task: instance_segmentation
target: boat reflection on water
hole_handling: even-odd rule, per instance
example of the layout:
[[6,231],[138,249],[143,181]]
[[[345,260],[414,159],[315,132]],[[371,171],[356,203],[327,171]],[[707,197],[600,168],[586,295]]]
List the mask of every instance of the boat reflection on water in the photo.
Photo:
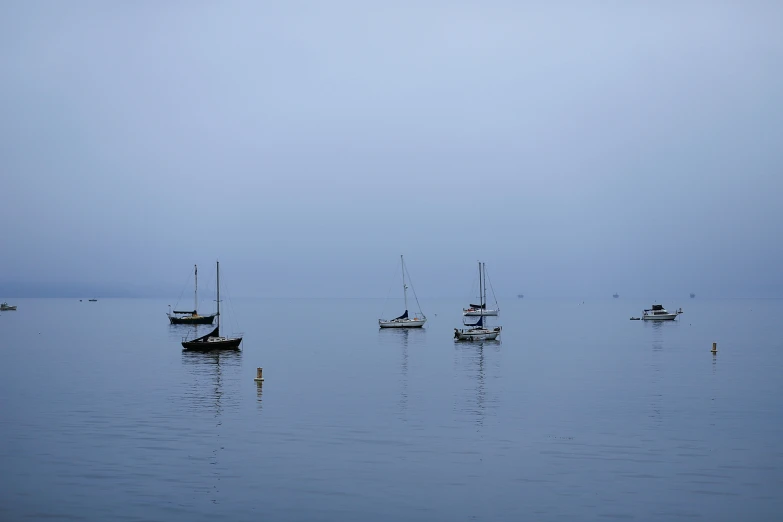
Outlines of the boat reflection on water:
[[409,346],[423,345],[426,338],[426,330],[421,328],[410,329],[406,328],[397,328],[393,329],[379,329],[380,340],[380,344],[384,346],[387,345],[399,348],[400,354],[400,390],[399,413],[402,421],[406,423],[409,397]]
[[455,369],[466,375],[471,386],[466,387],[468,394],[464,411],[475,416],[475,424],[479,427],[483,426],[487,408],[495,406],[498,399],[488,392],[486,385],[488,373],[493,374],[489,378],[497,378],[500,370],[500,358],[493,355],[499,355],[501,343],[499,340],[487,340],[468,343],[455,343]]
[[225,408],[234,408],[238,407],[239,389],[239,383],[241,371],[241,351],[225,351],[203,352],[182,351],[182,361],[187,371],[187,377],[190,383],[186,393],[194,412],[212,411],[217,419]]
[[407,414],[409,392],[408,387],[408,353],[409,331],[408,329],[403,329],[399,333],[401,348],[400,379],[400,401],[399,405],[400,413],[403,421],[407,421],[406,412]]
[[184,387],[184,401],[187,414],[192,418],[193,429],[201,442],[190,450],[193,458],[209,465],[204,470],[205,476],[211,476],[211,480],[201,486],[195,493],[208,495],[212,503],[216,504],[220,503],[221,495],[220,486],[223,475],[230,472],[226,465],[220,463],[220,453],[225,449],[223,444],[225,440],[222,424],[223,413],[237,413],[239,409],[242,351],[197,352],[182,351],[182,361],[187,381]]

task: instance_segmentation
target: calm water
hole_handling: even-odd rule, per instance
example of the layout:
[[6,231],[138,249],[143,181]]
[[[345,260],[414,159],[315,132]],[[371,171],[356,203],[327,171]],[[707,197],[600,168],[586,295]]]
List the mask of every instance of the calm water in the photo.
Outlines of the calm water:
[[[375,321],[384,307],[384,300],[234,300],[233,307],[245,340],[241,354],[183,354],[179,341],[193,327],[169,325],[164,315],[169,301],[102,299],[95,303],[73,299],[14,300],[20,310],[0,314],[0,520],[244,520],[307,521],[640,520],[780,520],[783,516],[783,340],[779,328],[783,300],[664,300],[669,308],[683,307],[685,312],[675,324],[651,324],[627,319],[650,304],[621,298],[590,303],[526,299],[501,302],[502,343],[453,343],[451,330],[459,324],[462,301],[422,300],[429,322],[423,331],[378,330]],[[266,380],[261,389],[253,382],[256,366],[263,366]],[[718,342],[718,356],[710,354],[711,342]]]

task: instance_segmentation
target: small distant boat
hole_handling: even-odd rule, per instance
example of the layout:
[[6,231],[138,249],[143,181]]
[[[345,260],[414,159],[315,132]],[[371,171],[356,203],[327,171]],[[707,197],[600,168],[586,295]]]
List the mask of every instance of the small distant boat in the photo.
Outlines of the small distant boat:
[[481,301],[481,304],[470,304],[468,308],[463,308],[463,316],[497,316],[499,311],[496,298],[495,299],[495,309],[488,309],[486,301],[486,292],[487,288],[486,283],[486,277],[485,264],[479,261],[479,297]]
[[13,311],[17,310],[17,306],[15,305],[8,305],[8,302],[4,302],[0,304],[0,311]]
[[619,298],[619,294],[617,293],[616,293],[611,297],[615,298]]
[[193,325],[202,324],[212,324],[216,315],[215,314],[202,316],[198,314],[197,310],[198,306],[198,288],[197,265],[194,265],[194,276],[195,280],[194,291],[194,309],[191,311],[182,311],[174,310],[173,313],[170,309],[167,315],[171,324],[189,324]]
[[[421,310],[419,305],[419,315],[414,315],[414,318],[409,318],[408,311],[407,289],[408,289],[405,278],[406,269],[403,257],[401,254],[402,280],[405,309],[404,313],[398,317],[390,320],[380,319],[378,321],[380,328],[419,328],[423,327],[426,321],[426,317]],[[418,304],[418,299],[416,298],[417,306]],[[414,297],[415,295],[415,288],[414,290]]]
[[696,294],[694,293],[690,293],[690,298],[695,298],[696,296]]
[[90,302],[97,302],[97,299],[93,298],[88,300]]
[[518,299],[522,299],[524,296],[523,294],[519,294],[517,295]]
[[484,319],[484,316],[479,316],[477,322],[472,324],[466,324],[467,328],[460,329],[456,328],[454,330],[454,339],[460,341],[473,341],[496,340],[503,328],[499,326],[492,328],[485,327],[483,323]]
[[643,311],[642,319],[645,320],[659,321],[672,320],[676,319],[678,315],[682,313],[682,309],[677,310],[673,313],[668,312],[662,305],[658,304],[653,304],[651,309],[647,309]]
[[215,329],[208,334],[192,340],[187,340],[183,339],[182,344],[184,350],[199,351],[230,350],[238,350],[243,339],[241,336],[237,337],[228,337],[220,336],[220,305],[219,292],[220,288],[219,275],[219,262],[217,262],[217,311],[215,315],[217,318],[217,325]]

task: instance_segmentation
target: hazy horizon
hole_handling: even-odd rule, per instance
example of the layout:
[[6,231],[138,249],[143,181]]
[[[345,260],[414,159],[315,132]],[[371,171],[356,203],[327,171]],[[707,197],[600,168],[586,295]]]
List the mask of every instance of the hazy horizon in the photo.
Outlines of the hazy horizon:
[[403,253],[419,297],[469,296],[477,259],[485,261],[498,299],[514,296],[587,297],[622,296],[783,297],[783,206],[779,202],[783,189],[783,4],[770,2],[665,4],[415,3],[193,3],[171,2],[6,2],[0,5],[0,66],[5,72],[0,88],[0,204],[6,221],[0,240],[0,300],[21,293],[78,291],[178,295],[195,263],[206,272],[218,258],[233,295],[265,297],[385,297]]

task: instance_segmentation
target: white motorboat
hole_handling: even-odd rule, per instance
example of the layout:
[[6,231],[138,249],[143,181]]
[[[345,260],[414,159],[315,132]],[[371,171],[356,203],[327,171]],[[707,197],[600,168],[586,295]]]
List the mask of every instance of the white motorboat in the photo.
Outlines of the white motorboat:
[[643,311],[642,319],[648,321],[658,321],[675,320],[680,313],[683,313],[681,308],[673,313],[668,311],[661,305],[657,304],[653,304],[651,308]]
[[[408,307],[407,292],[408,286],[405,279],[406,269],[403,257],[401,254],[402,280],[405,309],[403,314],[393,319],[378,319],[379,328],[419,328],[423,327],[426,321],[426,317],[422,312],[416,295],[411,283],[411,287],[413,291],[416,302],[419,307],[419,313],[410,318],[408,312]],[[410,276],[407,278],[410,280]]]

